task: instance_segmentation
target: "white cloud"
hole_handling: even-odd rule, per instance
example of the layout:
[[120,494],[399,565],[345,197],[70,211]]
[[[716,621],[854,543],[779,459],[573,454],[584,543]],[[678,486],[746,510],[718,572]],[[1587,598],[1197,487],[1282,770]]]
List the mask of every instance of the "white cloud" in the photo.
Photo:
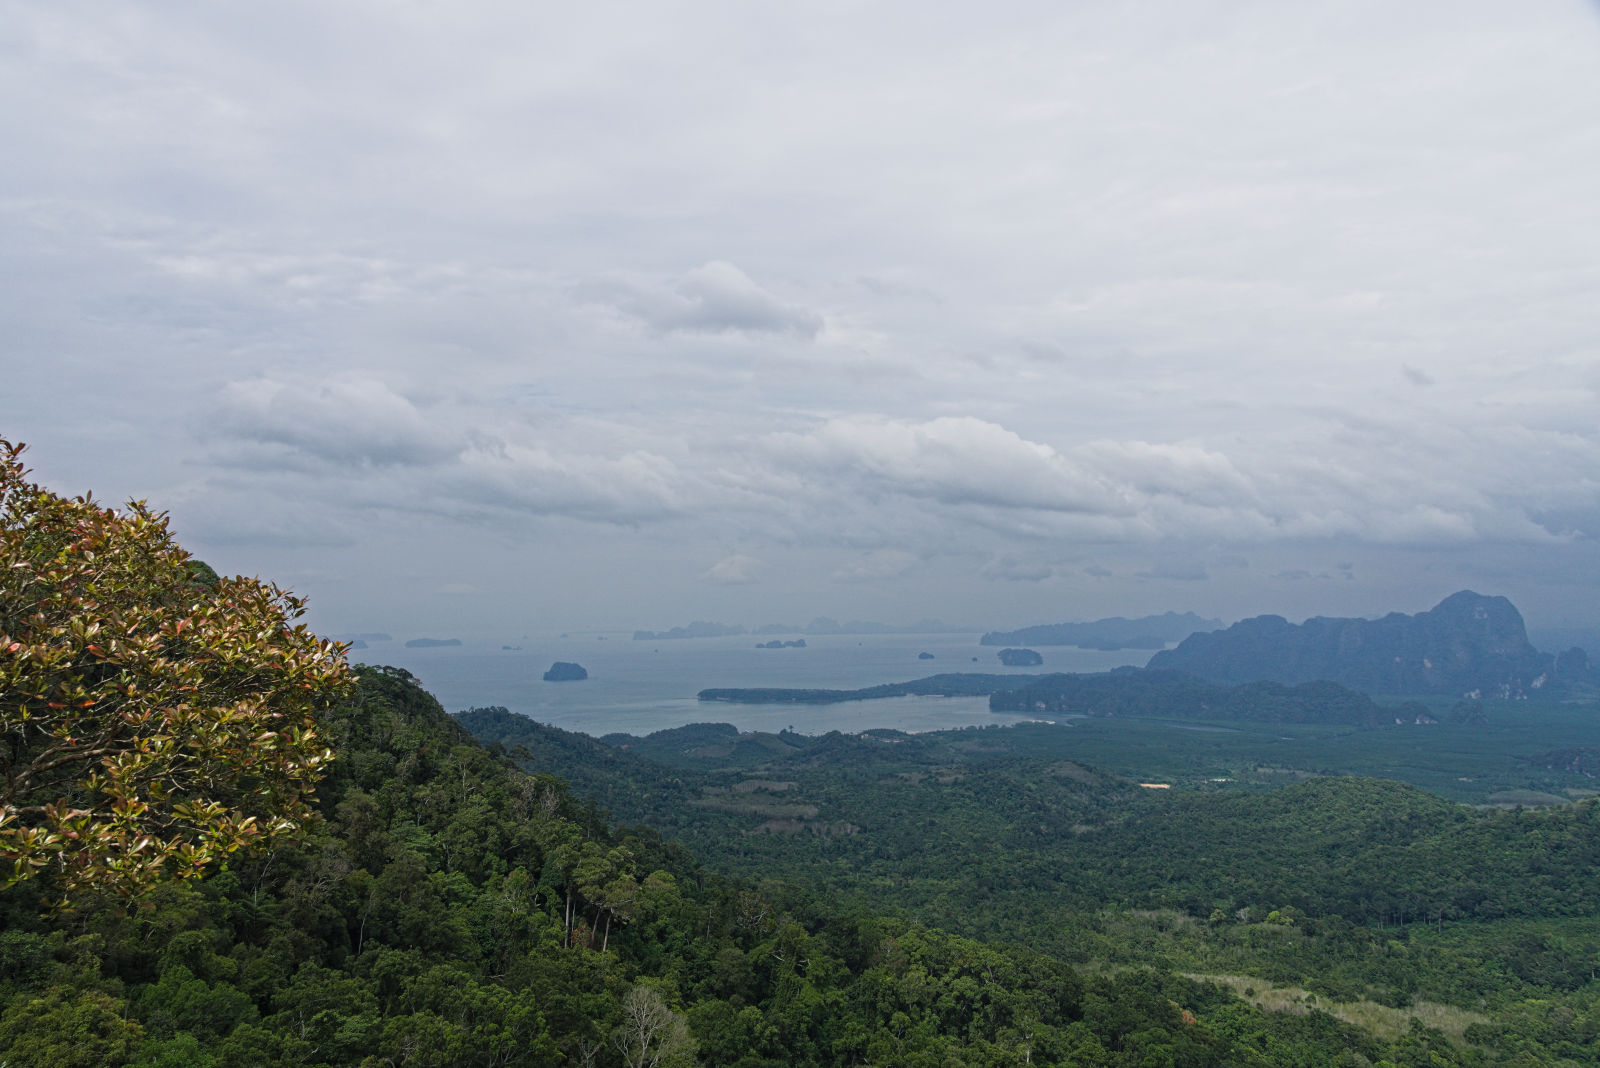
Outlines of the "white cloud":
[[713,583],[727,585],[742,585],[755,582],[763,566],[760,560],[752,556],[736,553],[722,558],[700,575],[701,580]]
[[222,390],[212,429],[219,435],[253,443],[286,448],[294,453],[337,464],[401,465],[438,463],[460,450],[441,427],[424,415],[413,403],[376,378],[352,371],[314,382],[287,382],[268,377],[230,382]]
[[665,457],[637,451],[614,455],[557,451],[545,445],[481,443],[462,452],[458,465],[432,473],[416,506],[439,508],[448,513],[459,509],[556,516],[599,522],[631,524],[669,517],[681,511],[680,488],[682,480],[677,467]]
[[954,505],[964,504],[1070,513],[1116,513],[1126,511],[1114,488],[1042,443],[1029,441],[999,425],[971,417],[945,417],[919,422],[866,417],[834,418],[806,433],[775,434],[769,441],[770,452],[782,462],[806,463],[829,475],[861,482],[867,492],[886,492]]

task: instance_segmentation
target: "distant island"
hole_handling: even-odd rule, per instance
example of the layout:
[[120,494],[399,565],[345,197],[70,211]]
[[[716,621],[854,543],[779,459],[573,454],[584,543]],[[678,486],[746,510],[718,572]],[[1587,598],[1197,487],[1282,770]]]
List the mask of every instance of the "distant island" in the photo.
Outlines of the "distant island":
[[812,620],[804,629],[805,633],[812,636],[831,635],[931,634],[967,634],[979,632],[979,627],[948,624],[938,619],[925,619],[911,623],[889,624],[871,621],[853,620],[841,624],[827,617],[819,617]]
[[1033,676],[958,673],[937,675],[901,683],[885,684],[853,690],[781,688],[722,688],[701,690],[697,696],[699,700],[752,704],[796,703],[801,704],[828,704],[907,696],[989,696],[1001,690],[1025,685],[1041,677]]
[[1522,615],[1508,599],[1462,590],[1415,617],[1395,612],[1378,619],[1315,617],[1295,626],[1277,614],[1254,617],[1217,632],[1191,635],[1175,648],[1154,654],[1148,667],[1175,670],[1215,682],[1232,683],[1266,680],[1289,684],[1325,679],[1366,693],[1448,695],[1467,698],[1524,698],[1535,692],[1595,687],[1600,680],[1583,651],[1575,648],[1556,656],[1538,651],[1528,640]]
[[1104,651],[1127,649],[1162,649],[1168,644],[1180,641],[1194,633],[1221,629],[1221,620],[1202,618],[1191,612],[1180,614],[1169,611],[1161,615],[1132,619],[1112,617],[1084,623],[1064,623],[1032,626],[1013,631],[985,633],[979,643],[986,646],[1025,645],[1062,645]]
[[925,651],[918,654],[918,660],[928,660],[935,659],[935,655]]
[[409,640],[404,643],[406,648],[429,648],[458,647],[462,645],[461,639],[452,638],[448,639],[418,638]]
[[579,681],[585,680],[589,677],[587,670],[577,663],[557,661],[542,675],[543,681],[552,682]]
[[666,631],[635,630],[632,639],[638,641],[659,640],[667,640],[732,636],[746,634],[746,627],[706,621],[695,621],[685,626],[675,626]]
[[889,624],[871,621],[853,620],[843,623],[827,617],[817,617],[803,627],[777,623],[765,624],[750,630],[743,626],[706,621],[697,621],[663,631],[635,630],[632,639],[643,641],[736,636],[748,633],[760,636],[803,634],[810,636],[908,634],[969,634],[979,632],[979,627],[947,624],[937,619],[928,619],[906,624]]
[[806,641],[803,639],[789,640],[779,640],[775,639],[764,643],[758,643],[755,647],[759,649],[806,648]]
[[1000,651],[997,655],[1002,664],[1013,667],[1024,667],[1039,666],[1043,664],[1043,656],[1034,650],[1023,648],[1007,648]]

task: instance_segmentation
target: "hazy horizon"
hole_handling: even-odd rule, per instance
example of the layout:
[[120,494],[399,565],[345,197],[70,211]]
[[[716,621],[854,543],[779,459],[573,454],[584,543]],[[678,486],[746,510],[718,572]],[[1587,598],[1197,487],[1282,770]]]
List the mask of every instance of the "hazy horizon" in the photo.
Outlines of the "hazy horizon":
[[188,7],[136,0],[110,10],[22,6],[0,28],[0,277],[0,428],[51,488],[169,509],[181,543],[221,571],[265,576],[309,598],[314,628],[464,638],[566,630],[934,618],[988,629],[1177,611],[1224,619],[1418,613],[1462,588],[1511,598],[1534,630],[1600,628],[1600,199],[1600,9],[1590,2],[1255,3],[1003,4],[975,12],[900,3],[773,9],[726,3],[551,8],[499,2]]

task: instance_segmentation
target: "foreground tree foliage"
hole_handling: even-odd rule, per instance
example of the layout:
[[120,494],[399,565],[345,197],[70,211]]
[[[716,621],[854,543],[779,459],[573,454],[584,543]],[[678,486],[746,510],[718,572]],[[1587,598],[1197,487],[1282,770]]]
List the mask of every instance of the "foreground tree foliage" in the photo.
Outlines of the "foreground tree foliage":
[[67,895],[95,889],[137,895],[170,877],[189,877],[212,870],[244,846],[265,848],[299,834],[310,815],[314,784],[332,755],[317,728],[316,713],[345,692],[349,676],[340,649],[294,624],[303,603],[275,586],[244,578],[220,579],[176,544],[164,516],[135,501],[122,511],[102,507],[86,496],[68,500],[28,481],[19,446],[0,440],[0,785],[0,886],[15,884],[53,868],[54,886]]

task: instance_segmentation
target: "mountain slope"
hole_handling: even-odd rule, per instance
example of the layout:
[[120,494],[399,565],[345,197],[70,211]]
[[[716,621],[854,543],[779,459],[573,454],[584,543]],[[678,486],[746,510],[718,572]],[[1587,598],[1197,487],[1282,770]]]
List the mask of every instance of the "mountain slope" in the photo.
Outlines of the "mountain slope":
[[1397,612],[1376,620],[1316,617],[1297,626],[1276,615],[1254,617],[1217,632],[1192,634],[1175,648],[1154,654],[1147,667],[1180,671],[1215,682],[1236,683],[1264,680],[1289,684],[1327,680],[1369,693],[1501,697],[1520,697],[1551,686],[1591,681],[1583,657],[1558,659],[1536,649],[1528,640],[1522,616],[1509,600],[1461,590],[1430,610],[1411,617]]
[[[139,1066],[512,1066],[735,1065],[745,1068],[878,1064],[1194,1065],[1325,1064],[1349,1048],[1374,1061],[1399,1048],[1324,1015],[1309,1028],[1297,1017],[1261,1012],[1218,987],[1151,971],[1083,977],[1065,963],[1023,948],[987,945],[898,921],[822,908],[770,879],[753,888],[721,880],[651,835],[619,833],[549,776],[519,773],[477,743],[401,670],[363,669],[355,698],[325,718],[338,758],[319,792],[324,826],[297,848],[235,860],[232,870],[198,883],[167,885],[134,909],[109,901],[64,917],[42,908],[43,877],[0,895],[0,1063],[68,1068]],[[550,741],[578,760],[604,759],[599,751],[570,739]],[[1425,1039],[1444,1065],[1463,1064],[1458,1051],[1440,1037]],[[1264,1061],[1254,1050],[1266,1039],[1293,1059]]]

